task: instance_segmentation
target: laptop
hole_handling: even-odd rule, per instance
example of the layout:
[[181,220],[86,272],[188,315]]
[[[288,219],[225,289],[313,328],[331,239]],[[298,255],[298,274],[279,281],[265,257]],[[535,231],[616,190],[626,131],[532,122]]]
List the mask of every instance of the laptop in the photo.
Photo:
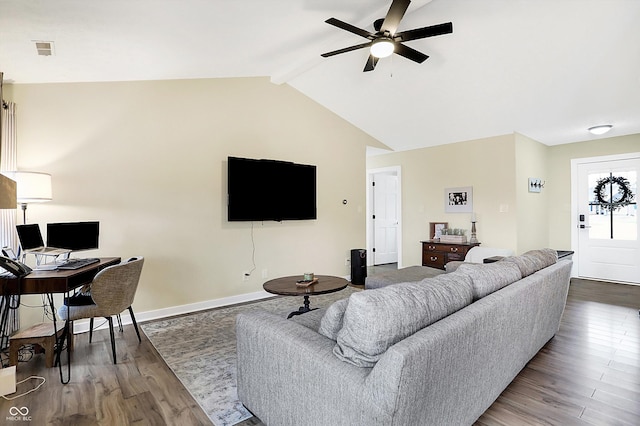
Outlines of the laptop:
[[22,250],[26,253],[57,256],[63,254],[68,253],[72,250],[47,247],[45,247],[41,232],[38,224],[28,224],[26,225],[17,225],[16,228]]

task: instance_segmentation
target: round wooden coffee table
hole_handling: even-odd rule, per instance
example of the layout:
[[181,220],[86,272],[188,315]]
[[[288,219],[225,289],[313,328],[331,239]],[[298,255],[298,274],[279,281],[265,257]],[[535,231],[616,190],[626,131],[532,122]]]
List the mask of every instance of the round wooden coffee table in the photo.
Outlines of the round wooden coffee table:
[[274,279],[266,282],[263,285],[264,290],[270,293],[279,295],[300,296],[304,296],[304,300],[303,305],[298,310],[289,314],[287,318],[290,318],[295,315],[299,315],[312,310],[310,307],[309,296],[330,293],[342,290],[347,287],[348,283],[346,279],[334,276],[316,275],[318,282],[306,287],[297,286],[296,281],[301,280],[303,276],[291,276]]

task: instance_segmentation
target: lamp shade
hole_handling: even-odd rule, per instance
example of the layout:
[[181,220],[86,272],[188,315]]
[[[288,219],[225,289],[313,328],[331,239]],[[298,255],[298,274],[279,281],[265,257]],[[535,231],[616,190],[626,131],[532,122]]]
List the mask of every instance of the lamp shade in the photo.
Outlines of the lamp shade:
[[17,185],[15,181],[1,174],[0,175],[0,209],[15,209],[17,206]]
[[12,172],[5,172],[6,175],[16,181],[17,185],[17,202],[23,204],[35,203],[51,201],[52,199],[52,194],[51,175],[46,173],[19,171]]

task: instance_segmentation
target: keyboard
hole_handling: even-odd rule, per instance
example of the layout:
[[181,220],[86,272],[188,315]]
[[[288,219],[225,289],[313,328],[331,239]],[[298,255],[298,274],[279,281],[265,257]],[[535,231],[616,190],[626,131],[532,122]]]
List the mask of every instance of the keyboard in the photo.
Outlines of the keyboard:
[[67,260],[65,263],[59,265],[58,268],[60,270],[73,270],[78,269],[91,264],[97,263],[101,260],[97,258],[75,258]]

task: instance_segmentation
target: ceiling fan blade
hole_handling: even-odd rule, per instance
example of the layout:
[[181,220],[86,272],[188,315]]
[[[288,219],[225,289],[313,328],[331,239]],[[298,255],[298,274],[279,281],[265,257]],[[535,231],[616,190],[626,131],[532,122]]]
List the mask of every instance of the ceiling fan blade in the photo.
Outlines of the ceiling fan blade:
[[452,33],[453,31],[453,26],[451,22],[445,23],[411,30],[405,31],[398,33],[394,36],[394,40],[401,42],[403,42],[435,36]]
[[363,72],[373,71],[374,70],[379,58],[375,57],[374,56],[370,54],[368,58],[367,62],[364,69],[363,68]]
[[371,46],[372,42],[368,42],[366,43],[360,44],[337,50],[321,54],[322,57],[328,57],[343,53],[344,53],[359,49],[369,47]]
[[329,24],[334,26],[365,38],[368,38],[372,40],[375,38],[375,35],[363,29],[354,26],[348,23],[342,21],[335,18],[328,18],[325,22]]
[[406,58],[418,63],[424,62],[429,56],[409,47],[397,42],[396,41],[394,52],[395,53]]
[[394,35],[400,22],[409,6],[411,0],[393,0],[393,1],[387,14],[381,27],[380,31],[384,32],[388,32],[392,35]]

